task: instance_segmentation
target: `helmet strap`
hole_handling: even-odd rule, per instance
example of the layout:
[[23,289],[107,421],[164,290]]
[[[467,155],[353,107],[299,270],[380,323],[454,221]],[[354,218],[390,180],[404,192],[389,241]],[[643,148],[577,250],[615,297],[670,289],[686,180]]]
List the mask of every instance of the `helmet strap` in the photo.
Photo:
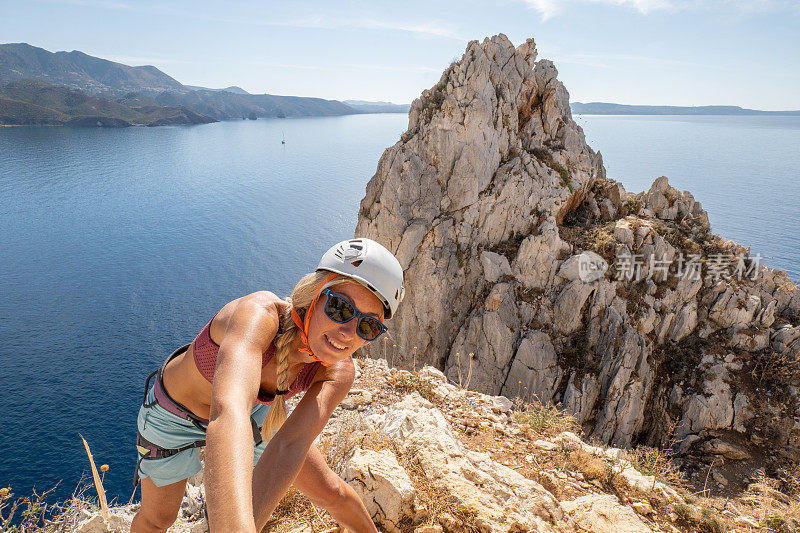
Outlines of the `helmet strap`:
[[319,362],[324,366],[330,366],[330,364],[324,362],[316,356],[311,349],[308,342],[308,330],[310,322],[310,318],[312,314],[318,297],[323,287],[329,282],[340,275],[337,273],[331,273],[319,286],[316,291],[313,299],[308,309],[302,322],[299,316],[293,306],[291,313],[292,318],[294,322],[300,330],[300,335],[301,345],[298,349],[298,351],[306,353],[313,359]]

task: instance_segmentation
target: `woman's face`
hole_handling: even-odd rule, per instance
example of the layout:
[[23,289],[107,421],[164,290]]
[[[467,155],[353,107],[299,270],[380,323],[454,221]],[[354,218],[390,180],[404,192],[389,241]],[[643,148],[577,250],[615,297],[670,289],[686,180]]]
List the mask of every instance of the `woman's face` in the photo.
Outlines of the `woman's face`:
[[[354,351],[368,342],[359,337],[356,332],[357,322],[356,317],[345,323],[338,323],[330,319],[324,312],[324,306],[327,298],[323,293],[317,301],[310,321],[308,338],[310,347],[314,354],[326,364],[332,364],[352,355]],[[363,313],[372,315],[379,319],[383,318],[383,306],[376,296],[364,286],[354,282],[348,282],[329,289],[346,297]]]

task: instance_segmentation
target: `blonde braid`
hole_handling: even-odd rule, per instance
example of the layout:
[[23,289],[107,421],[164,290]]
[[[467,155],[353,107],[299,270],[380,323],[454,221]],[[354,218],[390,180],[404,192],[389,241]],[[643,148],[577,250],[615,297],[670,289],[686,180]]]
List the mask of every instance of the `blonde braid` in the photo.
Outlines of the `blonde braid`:
[[[280,332],[275,340],[277,365],[277,389],[281,391],[287,391],[289,386],[287,376],[288,369],[289,351],[292,342],[297,335],[299,330],[291,318],[290,308],[283,311],[280,317]],[[265,442],[270,440],[283,424],[287,417],[285,395],[276,394],[262,428],[262,437]]]

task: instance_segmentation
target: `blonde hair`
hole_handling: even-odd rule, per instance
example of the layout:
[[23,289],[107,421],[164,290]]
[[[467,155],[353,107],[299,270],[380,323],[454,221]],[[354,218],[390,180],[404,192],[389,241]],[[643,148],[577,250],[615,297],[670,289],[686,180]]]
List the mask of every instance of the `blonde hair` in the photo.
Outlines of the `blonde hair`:
[[[318,271],[304,275],[294,288],[291,297],[291,305],[285,308],[280,317],[280,327],[275,339],[275,356],[277,363],[277,383],[276,388],[281,391],[288,391],[289,386],[287,373],[288,369],[289,354],[293,341],[300,335],[300,329],[293,321],[291,315],[292,308],[297,312],[301,320],[304,320],[306,314],[319,287],[331,273],[326,271]],[[284,395],[276,395],[262,427],[262,436],[265,442],[270,440],[283,424],[287,417],[287,410]],[[325,285],[331,287],[354,281],[346,276],[338,276]]]

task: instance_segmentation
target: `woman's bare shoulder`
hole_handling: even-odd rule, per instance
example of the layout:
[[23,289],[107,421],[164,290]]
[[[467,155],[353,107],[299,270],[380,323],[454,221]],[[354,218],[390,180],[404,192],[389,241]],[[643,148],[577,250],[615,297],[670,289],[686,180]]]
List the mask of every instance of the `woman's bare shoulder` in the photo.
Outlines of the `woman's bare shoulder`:
[[215,316],[214,321],[215,325],[220,325],[225,326],[236,308],[242,303],[249,306],[257,306],[268,308],[278,302],[282,301],[278,296],[271,292],[266,290],[262,290],[245,295],[230,301],[221,308]]
[[[222,308],[215,318],[212,324],[212,337],[223,338],[233,331],[240,330],[250,330],[255,327],[259,329],[267,325],[277,327],[280,308],[287,304],[272,292],[264,290],[251,293],[231,301]],[[271,341],[274,334],[265,340]]]
[[283,300],[273,293],[266,290],[261,290],[246,295],[236,300],[240,302],[245,301],[249,303],[259,304],[265,306],[265,307],[270,306],[279,301],[282,302]]

